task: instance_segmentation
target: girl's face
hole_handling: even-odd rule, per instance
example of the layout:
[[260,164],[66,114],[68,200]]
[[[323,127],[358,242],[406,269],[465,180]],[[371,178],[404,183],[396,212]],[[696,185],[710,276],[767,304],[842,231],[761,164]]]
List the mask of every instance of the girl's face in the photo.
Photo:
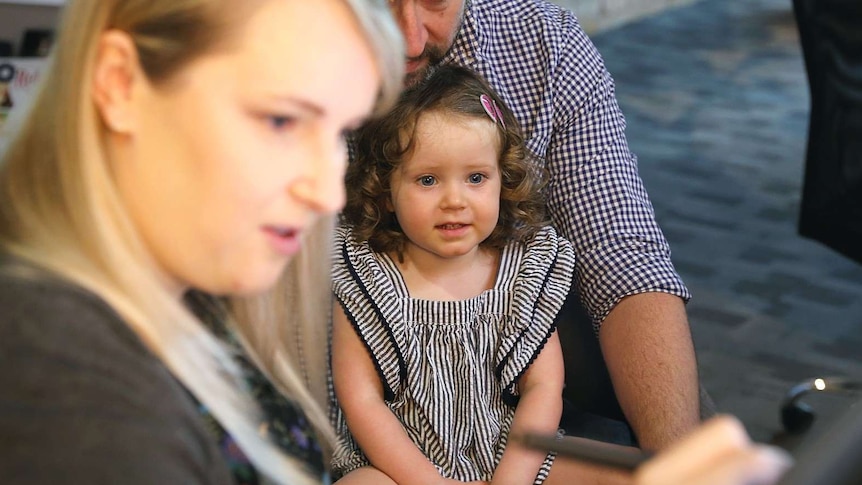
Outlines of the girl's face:
[[498,127],[489,119],[454,116],[431,111],[420,116],[416,126],[414,150],[391,175],[391,208],[408,240],[405,255],[414,258],[454,258],[475,255],[478,247],[493,231],[498,223],[501,191],[501,176],[499,168],[499,148]]
[[357,126],[372,108],[380,85],[376,62],[347,7],[337,0],[269,1],[251,16],[241,33],[237,47],[196,59],[164,87],[142,82],[134,90],[136,118],[127,143],[116,153],[114,170],[122,196],[140,233],[171,288],[180,292],[191,286],[216,294],[248,294],[270,287],[302,244],[303,234],[321,215],[339,210],[344,203],[343,174],[347,158],[342,133]]

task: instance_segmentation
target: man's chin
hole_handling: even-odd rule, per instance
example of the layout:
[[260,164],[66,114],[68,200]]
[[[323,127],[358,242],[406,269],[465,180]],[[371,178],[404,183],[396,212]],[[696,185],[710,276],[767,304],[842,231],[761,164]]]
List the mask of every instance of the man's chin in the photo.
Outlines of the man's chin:
[[409,73],[406,73],[404,79],[404,88],[410,88],[418,84],[425,76],[424,69],[420,69]]
[[404,80],[404,84],[405,88],[410,88],[416,85],[428,77],[435,69],[435,65],[426,65],[405,74]]

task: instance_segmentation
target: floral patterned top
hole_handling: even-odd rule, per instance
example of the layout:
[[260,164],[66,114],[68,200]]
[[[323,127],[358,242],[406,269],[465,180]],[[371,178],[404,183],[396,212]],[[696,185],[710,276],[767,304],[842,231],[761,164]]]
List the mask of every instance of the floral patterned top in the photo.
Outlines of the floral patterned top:
[[[276,390],[266,377],[250,360],[232,331],[223,324],[223,320],[209,315],[202,319],[211,332],[227,346],[245,375],[250,391],[260,406],[266,419],[265,426],[271,440],[275,443],[287,454],[305,463],[308,471],[313,476],[318,476],[323,484],[331,483],[327,469],[324,465],[322,452],[313,427],[299,406],[288,399]],[[218,422],[205,406],[199,403],[199,411],[213,434],[233,476],[237,485],[257,485],[265,482],[233,438]]]

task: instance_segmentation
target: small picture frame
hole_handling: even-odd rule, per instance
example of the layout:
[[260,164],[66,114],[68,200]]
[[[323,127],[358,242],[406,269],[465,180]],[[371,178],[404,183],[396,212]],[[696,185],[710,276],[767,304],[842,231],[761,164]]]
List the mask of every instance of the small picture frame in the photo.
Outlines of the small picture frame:
[[23,32],[19,53],[19,57],[47,57],[54,42],[54,30],[50,29],[28,29]]

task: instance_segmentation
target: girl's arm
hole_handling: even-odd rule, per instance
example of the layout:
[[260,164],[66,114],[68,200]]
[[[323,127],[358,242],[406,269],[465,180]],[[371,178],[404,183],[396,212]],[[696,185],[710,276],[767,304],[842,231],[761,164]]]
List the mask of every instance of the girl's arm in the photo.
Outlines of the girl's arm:
[[[529,431],[550,434],[557,432],[562,412],[562,393],[564,382],[564,364],[558,336],[556,330],[550,337],[541,352],[519,380],[520,397],[509,436]],[[532,484],[546,456],[544,452],[530,450],[510,441],[505,450],[492,479],[492,485],[511,484]]]
[[332,352],[333,379],[336,396],[345,416],[348,428],[373,466],[390,477],[399,485],[446,483],[437,470],[405,433],[400,422],[384,402],[382,384],[368,351],[349,321],[340,304],[336,302],[333,311],[333,329]]

